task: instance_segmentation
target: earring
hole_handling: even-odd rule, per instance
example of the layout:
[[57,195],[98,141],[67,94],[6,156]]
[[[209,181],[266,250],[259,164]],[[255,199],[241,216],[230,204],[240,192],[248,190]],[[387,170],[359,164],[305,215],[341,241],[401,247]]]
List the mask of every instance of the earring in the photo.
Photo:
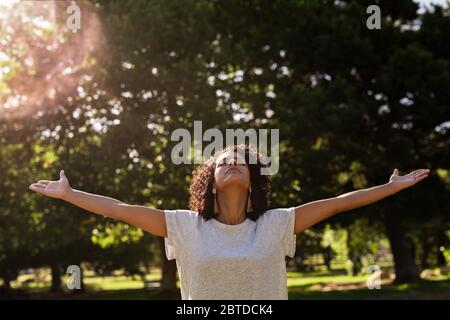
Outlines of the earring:
[[217,192],[215,186],[213,186],[213,191],[212,189],[213,194],[214,208],[214,213],[216,216],[219,212],[217,196]]
[[251,201],[251,188],[249,188],[249,192],[247,204],[247,211],[246,209],[247,213],[248,213],[253,211]]

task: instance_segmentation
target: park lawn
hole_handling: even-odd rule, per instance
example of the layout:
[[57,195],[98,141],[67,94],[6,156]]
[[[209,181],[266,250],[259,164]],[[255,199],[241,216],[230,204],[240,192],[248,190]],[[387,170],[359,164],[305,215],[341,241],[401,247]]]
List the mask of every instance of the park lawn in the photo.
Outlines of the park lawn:
[[295,272],[287,272],[287,278],[289,297],[290,300],[309,300],[358,299],[418,299],[450,299],[450,275],[441,275],[426,278],[417,283],[394,285],[390,279],[381,279],[381,289],[368,289],[366,285],[367,275],[350,276],[346,274],[344,270],[334,270],[330,271],[323,271],[303,273]]
[[358,276],[354,277],[342,275],[334,276],[318,276],[298,275],[299,277],[294,276],[288,280],[289,300],[331,300],[342,299],[347,300],[360,299],[364,300],[368,299],[375,300],[389,300],[430,299],[450,299],[450,276],[443,276],[425,279],[416,283],[393,285],[390,280],[382,280],[380,289],[367,289],[366,284],[367,276]]
[[412,284],[390,285],[382,285],[380,290],[375,289],[371,290],[365,288],[346,290],[321,291],[303,290],[296,288],[291,288],[289,291],[289,300],[334,300],[338,299],[349,300],[359,299],[364,300],[409,300],[416,299],[437,300],[439,299],[450,300],[450,279],[446,280],[423,280],[417,283]]
[[[287,279],[289,296],[289,300],[311,300],[356,299],[450,299],[450,276],[444,275],[438,277],[428,278],[417,283],[410,284],[392,285],[389,280],[382,280],[381,289],[368,290],[365,285],[367,275],[355,276],[348,276],[341,270],[302,273],[296,272],[287,272]],[[160,291],[154,288],[144,289],[144,285],[141,280],[121,275],[101,277],[90,274],[85,277],[87,293],[77,294],[65,293],[58,296],[44,294],[49,288],[49,283],[40,284],[26,283],[15,285],[19,289],[24,289],[31,294],[31,298],[85,299],[110,299],[115,300],[146,299],[179,299],[179,296]],[[145,277],[149,283],[156,282],[160,279],[160,271],[153,271]]]
[[[136,277],[127,276],[120,273],[120,272],[115,275],[109,276],[99,276],[90,271],[87,271],[84,276],[84,284],[88,292],[116,291],[125,290],[141,290],[144,288],[144,284],[142,280]],[[44,293],[50,291],[50,278],[47,278],[47,281],[38,282],[26,281],[31,279],[32,275],[22,275],[24,276],[19,276],[17,281],[12,282],[12,287],[15,289],[21,289],[33,293]],[[153,268],[145,277],[146,281],[159,283],[161,276],[161,271],[157,268]],[[62,285],[64,286],[68,278],[64,277],[62,279]]]

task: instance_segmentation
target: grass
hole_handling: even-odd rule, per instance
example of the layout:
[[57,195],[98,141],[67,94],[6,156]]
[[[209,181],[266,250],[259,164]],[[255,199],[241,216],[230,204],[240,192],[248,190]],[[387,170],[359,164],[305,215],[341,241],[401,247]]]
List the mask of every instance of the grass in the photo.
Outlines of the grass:
[[424,279],[416,283],[394,285],[396,284],[391,284],[391,280],[381,280],[381,289],[368,289],[365,282],[367,277],[363,276],[352,277],[343,275],[333,276],[323,276],[293,275],[293,278],[288,280],[289,300],[334,300],[338,299],[351,300],[355,299],[386,300],[433,299],[450,299],[450,277],[440,277]]
[[450,299],[450,280],[433,281],[431,280],[424,280],[413,284],[391,285],[382,286],[380,290],[375,289],[371,290],[364,288],[348,290],[337,290],[325,292],[317,291],[300,290],[297,288],[289,291],[289,299],[295,300],[299,299],[308,300],[312,299],[331,300],[342,299],[347,300],[360,299],[364,300],[368,299],[373,300],[402,300],[421,299],[432,300],[443,299],[447,300]]
[[[381,289],[370,290],[366,286],[367,275],[353,276],[346,275],[345,271],[341,270],[309,272],[308,273],[288,272],[287,279],[289,299],[294,300],[307,300],[312,299],[316,300],[351,299],[450,299],[450,275],[448,274],[428,277],[417,283],[393,285],[390,279],[383,279],[381,283]],[[24,291],[28,294],[28,298],[37,299],[101,299],[124,300],[135,299],[139,300],[160,299],[180,299],[179,295],[171,292],[163,292],[154,287],[144,288],[144,283],[139,279],[134,279],[121,274],[117,274],[112,276],[102,277],[86,272],[84,280],[86,293],[76,294],[69,292],[54,294],[48,293],[50,281],[32,282],[28,275],[23,275],[12,285],[16,289]],[[160,270],[154,269],[145,277],[149,284],[157,284],[161,275]]]

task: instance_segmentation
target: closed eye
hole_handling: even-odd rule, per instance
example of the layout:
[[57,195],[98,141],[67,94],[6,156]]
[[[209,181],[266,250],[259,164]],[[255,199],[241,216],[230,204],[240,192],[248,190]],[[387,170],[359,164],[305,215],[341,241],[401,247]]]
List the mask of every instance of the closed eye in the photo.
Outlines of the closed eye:
[[222,160],[217,163],[217,167],[220,167],[226,164],[226,160],[225,162],[226,159],[224,159]]
[[[224,158],[224,159],[220,161],[217,164],[216,162],[216,167],[221,167],[225,165],[227,165],[226,160],[226,158]],[[247,167],[247,163],[244,161],[243,163],[239,162],[235,165]]]

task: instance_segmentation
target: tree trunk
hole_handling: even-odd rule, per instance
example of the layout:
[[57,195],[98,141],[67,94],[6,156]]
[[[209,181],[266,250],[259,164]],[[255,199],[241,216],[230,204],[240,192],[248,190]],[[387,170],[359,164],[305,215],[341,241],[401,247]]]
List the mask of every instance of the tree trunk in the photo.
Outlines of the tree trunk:
[[57,264],[55,264],[51,266],[51,273],[52,277],[51,288],[51,292],[60,292],[62,291],[61,282],[61,270],[59,265]]
[[9,272],[4,272],[6,273],[2,275],[3,282],[3,286],[5,290],[10,291],[11,289],[11,278],[8,273]]
[[428,239],[426,235],[422,238],[422,246],[421,263],[421,267],[422,269],[426,269],[429,268],[429,263],[428,261],[431,247]]
[[[302,253],[297,253],[299,254],[296,254],[294,259],[295,263],[295,267],[297,272],[304,272],[306,271],[305,258]],[[298,249],[297,252],[301,250],[299,249]]]
[[410,244],[405,236],[405,232],[402,226],[399,212],[394,212],[395,210],[385,212],[385,225],[391,248],[394,260],[396,277],[394,282],[395,284],[414,282],[420,280],[419,273],[413,258]]
[[324,265],[325,264],[328,271],[331,271],[332,251],[333,252],[330,246],[327,246],[323,251],[322,253],[324,261]]
[[347,236],[348,257],[352,263],[351,270],[352,276],[357,275],[361,273],[362,271],[362,264],[361,257],[360,253],[356,250],[352,244],[351,245],[352,232],[348,231]]
[[162,273],[161,286],[161,290],[168,291],[174,291],[174,292],[178,291],[176,284],[177,279],[177,275],[176,260],[168,260],[165,253],[164,238],[159,238],[162,257]]
[[446,266],[447,263],[443,251],[441,251],[441,248],[443,248],[447,247],[448,242],[448,238],[446,234],[445,230],[440,230],[438,235],[437,238],[436,244],[437,246],[437,265],[440,266]]

